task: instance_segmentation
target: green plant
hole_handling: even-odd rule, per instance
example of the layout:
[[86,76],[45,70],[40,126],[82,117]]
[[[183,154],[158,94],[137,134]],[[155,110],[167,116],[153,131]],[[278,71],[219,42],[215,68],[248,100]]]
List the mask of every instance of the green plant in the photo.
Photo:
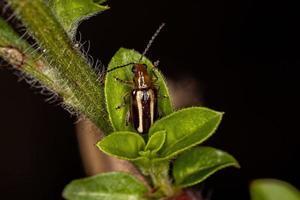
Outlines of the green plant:
[[250,187],[250,191],[252,199],[253,200],[299,200],[300,198],[300,191],[288,183],[279,180],[273,179],[259,179],[252,182]]
[[[25,25],[29,33],[39,45],[38,49],[31,47],[25,40],[21,39],[5,21],[0,18],[0,56],[16,68],[46,87],[56,95],[62,97],[65,107],[74,114],[81,114],[90,119],[108,135],[96,144],[99,149],[109,155],[128,160],[134,164],[148,180],[146,185],[130,174],[119,172],[107,173],[71,182],[65,189],[63,194],[66,199],[86,200],[107,199],[114,200],[133,199],[155,199],[174,198],[181,193],[183,189],[201,182],[209,176],[219,170],[229,166],[239,167],[238,163],[232,156],[225,152],[211,147],[197,146],[213,135],[221,120],[224,113],[201,107],[193,107],[174,111],[165,81],[162,75],[145,56],[141,61],[149,66],[148,71],[155,70],[158,80],[159,96],[166,97],[159,99],[158,106],[162,117],[154,123],[146,136],[141,136],[132,127],[126,125],[126,114],[129,106],[119,109],[115,108],[122,103],[122,97],[128,92],[128,88],[116,81],[114,76],[125,80],[131,79],[133,73],[126,67],[106,74],[104,85],[99,80],[99,75],[94,72],[86,58],[80,51],[74,41],[74,35],[80,21],[109,8],[101,5],[104,0],[51,0],[47,1],[41,0],[9,0],[10,5],[14,10],[16,15]],[[122,48],[113,56],[108,67],[110,69],[139,60],[142,55],[133,50]],[[172,175],[169,174],[172,162]]]

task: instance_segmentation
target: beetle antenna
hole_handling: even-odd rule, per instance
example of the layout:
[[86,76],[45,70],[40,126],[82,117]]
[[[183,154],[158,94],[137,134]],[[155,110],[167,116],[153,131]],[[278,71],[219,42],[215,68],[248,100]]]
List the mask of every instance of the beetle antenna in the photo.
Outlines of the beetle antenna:
[[[160,32],[161,30],[165,25],[165,23],[162,23],[153,35],[149,41],[145,49],[138,62],[139,64],[151,46],[153,42]],[[106,73],[113,71],[117,69],[125,67],[132,64],[137,64],[132,62],[124,65],[118,66],[109,70],[106,71]]]
[[140,63],[143,58],[151,46],[153,42],[158,35],[161,30],[165,25],[165,23],[162,23],[153,35],[149,41],[143,53],[140,58],[138,63]]
[[134,63],[129,63],[124,65],[118,66],[116,67],[106,71],[106,73],[113,71],[117,69],[125,67],[132,64],[136,64]]

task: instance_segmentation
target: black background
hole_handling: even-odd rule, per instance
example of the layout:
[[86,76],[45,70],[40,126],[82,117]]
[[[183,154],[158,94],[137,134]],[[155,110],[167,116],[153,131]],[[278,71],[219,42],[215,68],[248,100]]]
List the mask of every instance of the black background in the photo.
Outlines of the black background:
[[[177,80],[186,75],[198,79],[205,106],[225,112],[224,120],[217,132],[206,144],[228,151],[238,159],[242,167],[241,169],[227,169],[212,176],[203,184],[204,188],[212,193],[211,199],[249,199],[248,187],[251,181],[257,178],[277,178],[287,181],[300,189],[299,158],[300,131],[298,127],[299,115],[299,78],[298,70],[300,62],[299,53],[300,43],[299,18],[299,4],[291,0],[277,2],[269,0],[225,1],[220,0],[210,1],[192,1],[132,0],[122,1],[110,0],[111,9],[81,24],[80,29],[82,41],[90,40],[89,54],[107,64],[113,55],[121,46],[143,51],[149,39],[158,26],[163,22],[167,24],[147,55],[153,60],[160,59],[160,68],[167,77]],[[17,77],[9,70],[0,70],[0,178],[0,199],[60,199],[63,186],[73,179],[84,176],[77,147],[73,124],[75,119],[57,105],[50,105],[44,102],[45,98],[36,90],[31,88],[24,82],[17,82]]]

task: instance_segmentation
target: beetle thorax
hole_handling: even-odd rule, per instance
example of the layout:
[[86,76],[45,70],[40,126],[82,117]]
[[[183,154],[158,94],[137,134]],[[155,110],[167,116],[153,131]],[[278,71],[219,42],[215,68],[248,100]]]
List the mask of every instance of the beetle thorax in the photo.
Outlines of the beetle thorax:
[[148,88],[152,86],[152,80],[151,80],[149,75],[147,71],[144,66],[140,64],[136,64],[134,70],[134,81],[136,88],[140,89],[144,89]]
[[147,77],[145,77],[145,76],[141,74],[137,79],[138,83],[139,84],[137,84],[139,89],[144,89],[149,87],[149,84],[147,84],[147,79],[146,81]]

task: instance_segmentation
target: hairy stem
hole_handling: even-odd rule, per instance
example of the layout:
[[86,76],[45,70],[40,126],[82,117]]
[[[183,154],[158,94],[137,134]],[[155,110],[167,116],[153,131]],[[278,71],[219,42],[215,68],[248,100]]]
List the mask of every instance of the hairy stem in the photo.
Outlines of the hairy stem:
[[149,174],[152,180],[154,187],[158,189],[158,192],[162,192],[165,196],[169,197],[173,196],[174,193],[171,182],[169,178],[168,172],[169,166],[168,162],[164,162],[160,163],[154,162],[156,163],[151,163],[150,169],[149,170]]
[[[59,84],[63,83],[62,88],[67,88],[72,94],[72,98],[78,100],[77,104],[73,107],[89,118],[99,127],[106,132],[111,131],[111,126],[108,120],[107,113],[104,105],[105,101],[103,93],[103,88],[100,83],[98,75],[93,71],[86,59],[74,45],[61,25],[43,0],[8,0],[8,1],[14,10],[17,17],[19,17],[26,27],[29,32],[35,39],[43,50],[43,59],[49,64],[49,68],[55,70],[59,76],[60,80]],[[61,96],[67,104],[72,104],[67,100],[70,100],[63,95]],[[29,71],[28,73],[34,77],[37,76]]]
[[[73,96],[73,95],[69,89],[65,87],[62,87],[62,84],[58,84],[61,80],[58,73],[52,68],[48,64],[38,53],[34,53],[34,51],[28,43],[19,37],[19,35],[0,17],[0,57],[1,57],[17,69],[22,71],[29,77],[29,81],[34,82],[38,81],[40,85],[46,86],[47,89],[53,92],[53,94],[58,96],[62,96],[66,98]],[[74,101],[77,99],[69,99],[68,102],[69,102],[68,106],[74,107],[79,103]]]
[[149,195],[152,197],[156,199],[158,198],[165,197],[169,197],[173,196],[175,192],[170,179],[169,174],[169,161],[155,161],[148,159],[141,159],[143,160],[138,160],[134,162],[135,164],[145,176],[147,176],[151,178],[152,185],[155,190],[155,192]]

